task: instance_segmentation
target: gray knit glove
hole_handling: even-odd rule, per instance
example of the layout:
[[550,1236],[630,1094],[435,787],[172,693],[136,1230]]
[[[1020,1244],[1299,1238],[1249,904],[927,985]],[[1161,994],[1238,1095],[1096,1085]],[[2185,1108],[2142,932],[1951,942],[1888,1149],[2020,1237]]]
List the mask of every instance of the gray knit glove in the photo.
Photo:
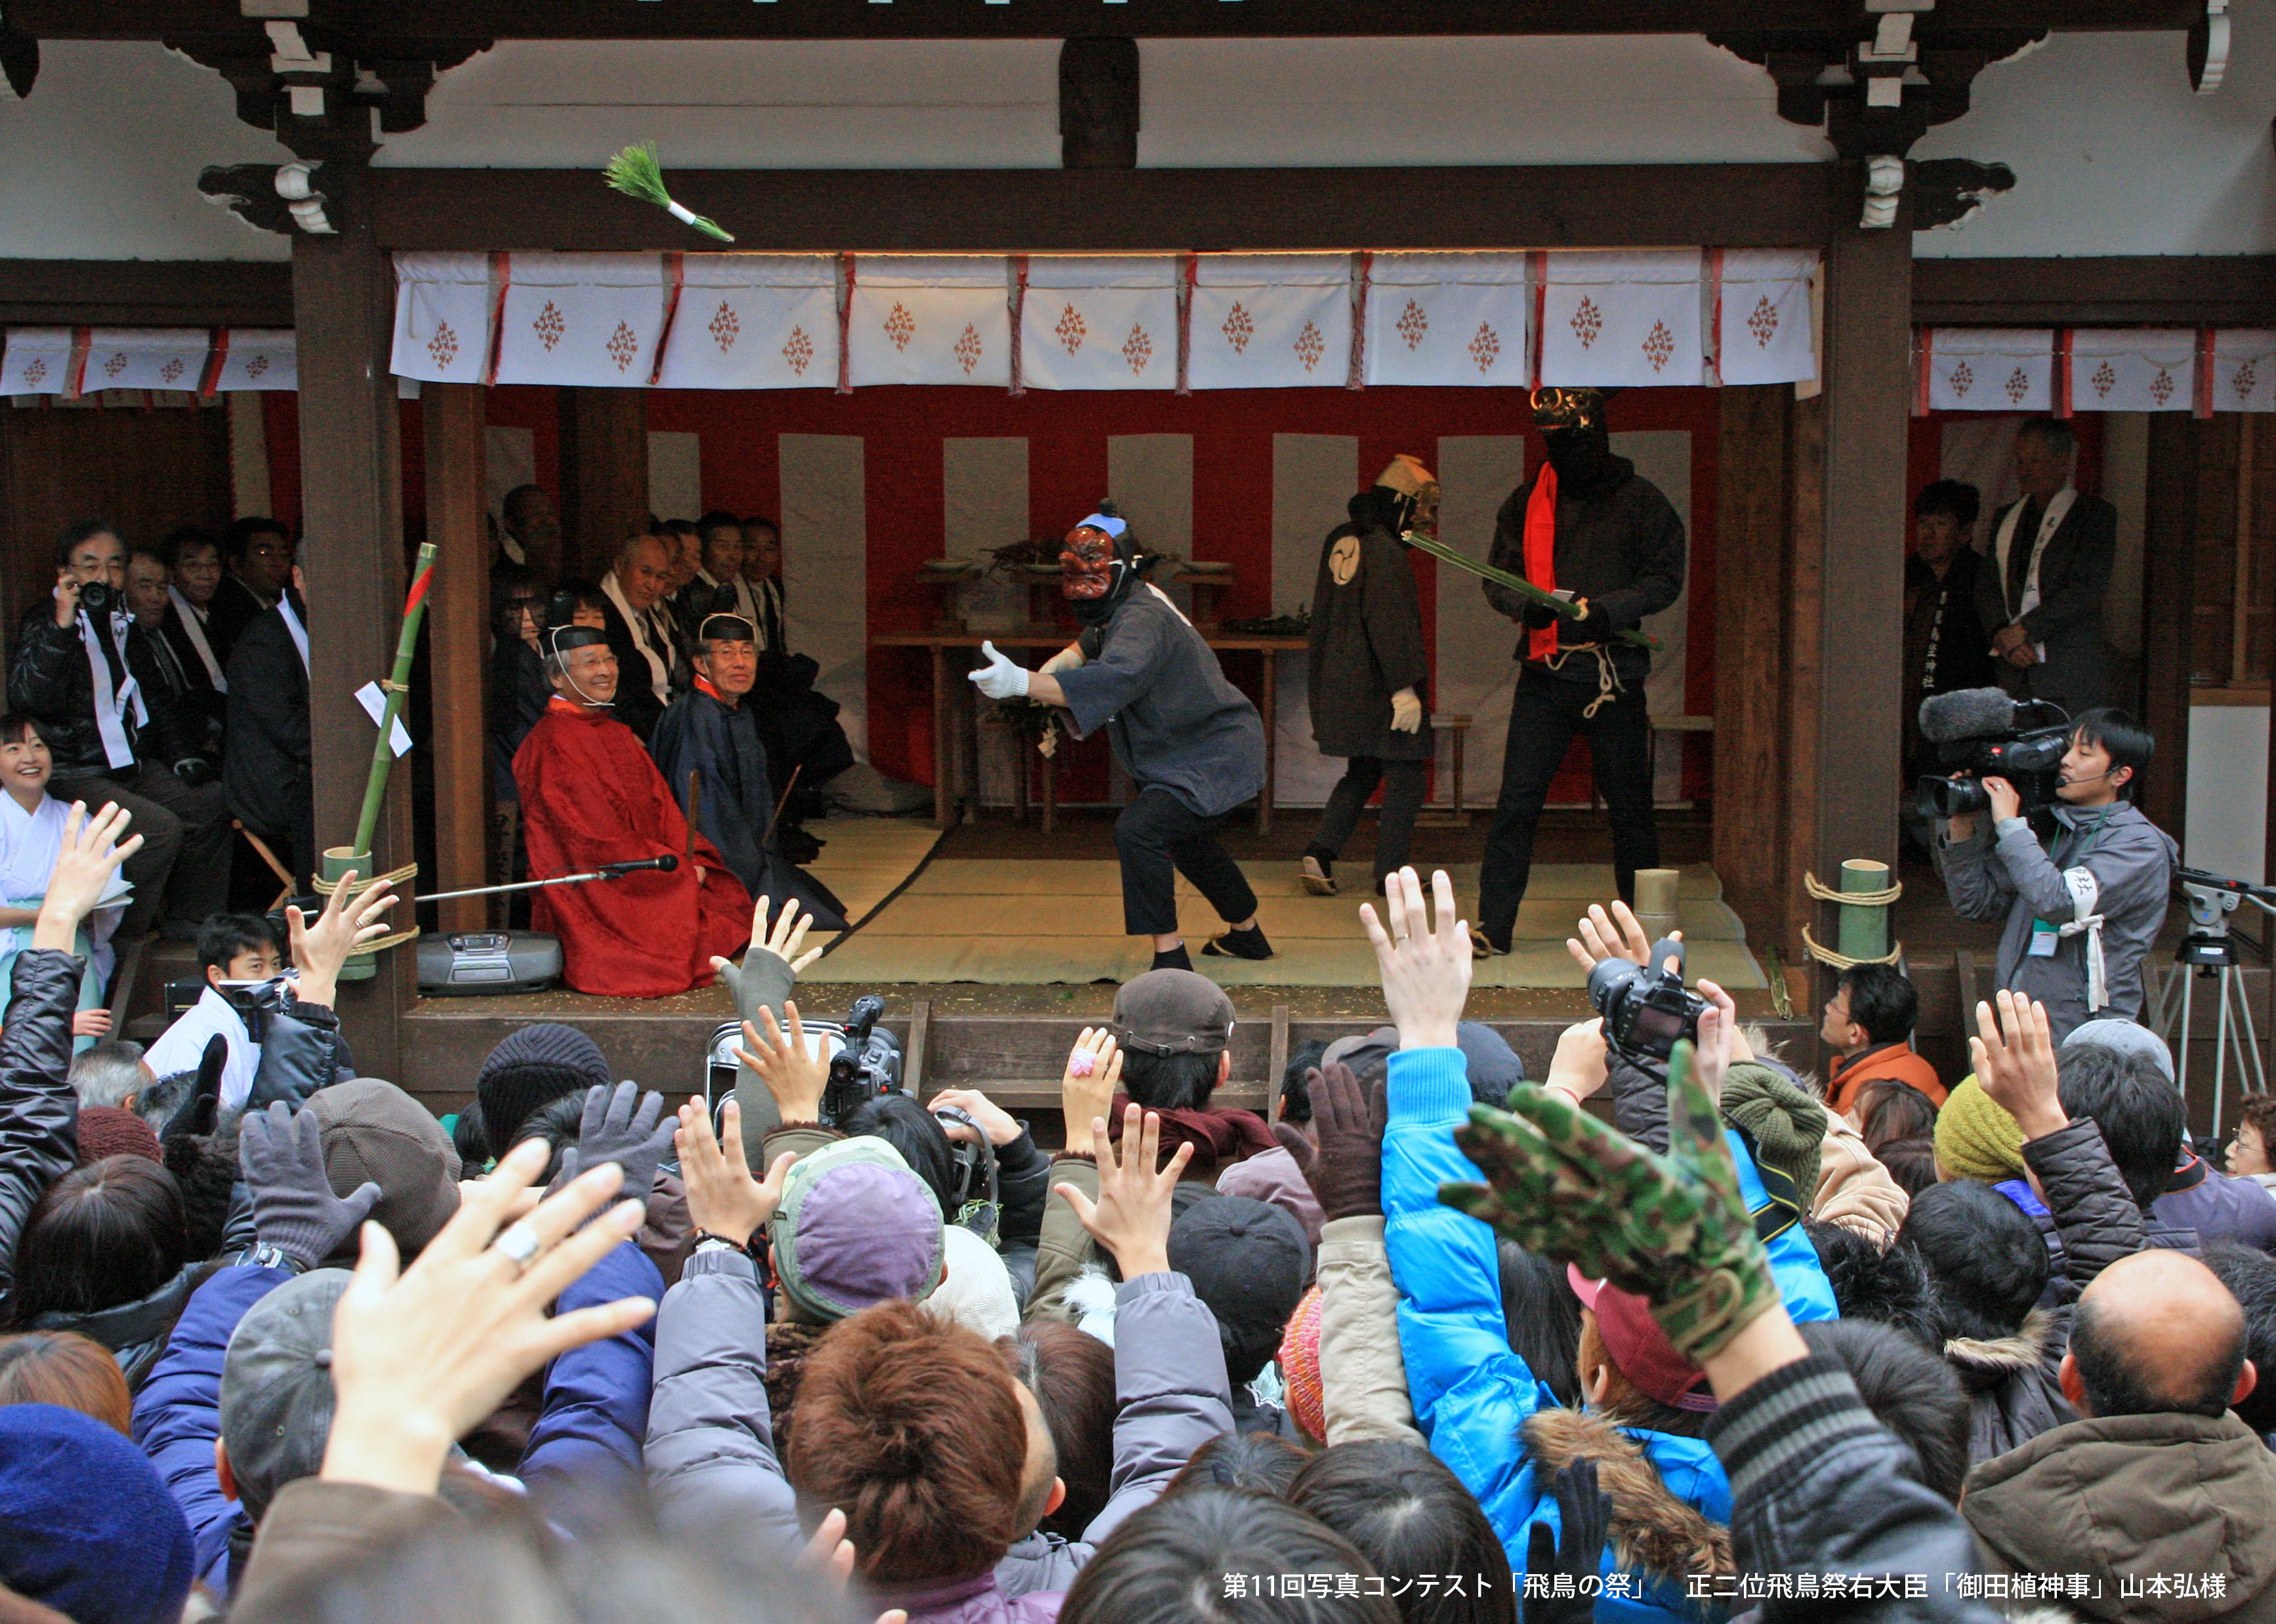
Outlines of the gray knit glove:
[[[761,1011],[768,1008],[783,1025],[783,1007],[795,986],[795,972],[780,954],[755,946],[740,965],[722,960],[717,967],[717,976],[734,998],[740,1019],[763,1033]],[[747,1146],[756,1147],[781,1119],[767,1082],[747,1066],[739,1066],[735,1097],[740,1107]]]
[[321,1125],[313,1112],[295,1112],[280,1101],[263,1112],[247,1112],[239,1130],[239,1159],[253,1208],[256,1241],[277,1249],[304,1271],[317,1267],[345,1248],[382,1196],[381,1186],[368,1180],[343,1200],[334,1195],[324,1167]]
[[678,1117],[663,1120],[663,1096],[657,1092],[641,1093],[638,1083],[626,1080],[612,1089],[598,1085],[587,1091],[577,1144],[564,1150],[558,1183],[565,1183],[581,1172],[613,1161],[624,1173],[621,1197],[645,1201],[653,1187],[657,1169],[672,1143]]

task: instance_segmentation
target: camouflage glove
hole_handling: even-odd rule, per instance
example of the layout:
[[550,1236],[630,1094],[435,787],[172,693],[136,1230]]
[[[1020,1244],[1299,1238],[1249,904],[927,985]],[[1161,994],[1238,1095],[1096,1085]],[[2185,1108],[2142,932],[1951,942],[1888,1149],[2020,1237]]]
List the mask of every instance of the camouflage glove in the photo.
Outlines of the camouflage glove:
[[1531,1249],[1650,1299],[1656,1318],[1678,1349],[1696,1363],[1717,1353],[1744,1326],[1780,1300],[1764,1251],[1741,1196],[1716,1107],[1695,1076],[1689,1043],[1679,1044],[1668,1071],[1670,1150],[1658,1156],[1597,1121],[1568,1100],[1531,1085],[1519,1085],[1506,1112],[1476,1105],[1456,1141],[1491,1182],[1442,1186],[1439,1198]]

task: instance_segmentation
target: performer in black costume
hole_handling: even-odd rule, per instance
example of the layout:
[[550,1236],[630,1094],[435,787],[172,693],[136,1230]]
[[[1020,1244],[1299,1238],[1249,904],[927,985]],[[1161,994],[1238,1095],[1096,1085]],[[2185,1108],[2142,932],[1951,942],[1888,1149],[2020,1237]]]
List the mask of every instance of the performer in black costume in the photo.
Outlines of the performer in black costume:
[[1507,952],[1528,882],[1539,813],[1574,731],[1589,738],[1595,783],[1611,816],[1616,884],[1622,899],[1633,901],[1635,872],[1658,863],[1644,683],[1650,666],[1650,650],[1614,638],[1674,602],[1682,589],[1687,553],[1682,522],[1663,493],[1610,449],[1602,390],[1544,388],[1532,397],[1535,419],[1547,446],[1547,463],[1512,494],[1498,513],[1490,563],[1569,599],[1585,613],[1571,619],[1489,581],[1483,589],[1494,609],[1525,627],[1515,657],[1524,662],[1513,699],[1499,795],[1484,854],[1474,949],[1480,957]]
[[1316,746],[1325,755],[1349,758],[1347,771],[1331,792],[1315,836],[1301,859],[1300,883],[1313,895],[1336,895],[1333,865],[1379,783],[1385,790],[1373,872],[1377,892],[1385,874],[1406,865],[1433,747],[1424,697],[1430,670],[1415,581],[1400,535],[1408,529],[1435,527],[1439,486],[1418,459],[1402,454],[1347,505],[1351,521],[1331,531],[1324,545],[1312,603],[1309,666],[1309,706]]
[[984,695],[999,700],[1022,696],[1069,710],[1077,738],[1106,725],[1114,755],[1138,789],[1115,823],[1127,932],[1153,938],[1153,968],[1192,968],[1177,922],[1174,875],[1182,872],[1232,928],[1203,947],[1204,955],[1266,960],[1272,951],[1258,923],[1254,890],[1212,832],[1226,815],[1263,790],[1263,732],[1256,708],[1225,679],[1215,653],[1168,596],[1142,579],[1156,559],[1139,556],[1127,523],[1104,503],[1068,534],[1061,556],[1065,593],[1082,629],[1076,641],[1030,673],[982,642],[988,665],[967,673]]
[[[783,858],[775,842],[776,794],[754,708],[744,701],[753,689],[759,662],[754,626],[738,615],[713,614],[700,623],[694,643],[692,688],[664,710],[650,739],[650,750],[674,797],[754,898],[769,897],[778,905],[794,897],[825,932],[846,928],[844,905],[824,885]],[[690,805],[691,777],[700,787]]]

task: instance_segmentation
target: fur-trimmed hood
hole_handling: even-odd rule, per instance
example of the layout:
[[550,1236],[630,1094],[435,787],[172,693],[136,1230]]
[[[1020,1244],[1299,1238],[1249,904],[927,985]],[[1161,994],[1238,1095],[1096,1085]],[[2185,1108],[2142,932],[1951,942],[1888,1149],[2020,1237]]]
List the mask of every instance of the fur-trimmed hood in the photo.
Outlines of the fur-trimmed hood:
[[1997,1339],[1955,1337],[1944,1341],[1944,1357],[1971,1392],[2002,1381],[2019,1371],[2039,1369],[2048,1362],[2057,1330],[2055,1317],[2042,1309],[2030,1311],[2014,1334]]
[[1600,1487],[1612,1499],[1611,1539],[1621,1565],[1676,1577],[1695,1574],[1726,1574],[1735,1571],[1729,1531],[1671,1491],[1636,1440],[1600,1416],[1569,1408],[1551,1408],[1537,1411],[1524,1423],[1525,1442],[1544,1480],[1576,1460],[1591,1459],[1597,1462]]

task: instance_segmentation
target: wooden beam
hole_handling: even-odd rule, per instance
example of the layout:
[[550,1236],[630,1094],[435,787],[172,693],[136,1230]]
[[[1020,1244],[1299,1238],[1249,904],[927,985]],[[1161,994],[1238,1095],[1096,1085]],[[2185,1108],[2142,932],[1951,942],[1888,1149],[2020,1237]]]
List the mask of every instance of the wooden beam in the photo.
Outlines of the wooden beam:
[[[674,170],[674,196],[737,233],[738,250],[771,252],[1347,250],[1359,237],[1377,248],[1816,246],[1855,216],[1855,182],[1839,166],[1819,163],[1369,168],[873,171]],[[616,251],[695,250],[702,245],[664,212],[611,192],[588,170],[391,169],[376,171],[375,233],[389,248]]]
[[1713,838],[1714,863],[1728,903],[1748,924],[1751,939],[1782,941],[1784,867],[1789,811],[1785,705],[1790,685],[1780,628],[1787,612],[1789,387],[1728,386],[1718,391],[1718,483]]
[[2144,513],[2142,715],[2157,742],[2157,756],[2142,788],[2141,805],[2151,822],[2178,836],[2185,827],[2192,672],[2195,665],[2195,573],[2198,520],[2200,444],[2205,425],[2182,414],[2154,414],[2150,416]]
[[[1817,798],[1815,839],[1798,843],[1814,854],[1816,873],[1830,886],[1844,858],[1871,858],[1896,869],[1901,772],[1901,657],[1909,359],[1910,234],[1901,216],[1893,230],[1842,230],[1828,247],[1825,300],[1825,440],[1819,646],[1822,661],[1817,737]],[[1818,939],[1832,940],[1825,924]]]
[[596,581],[606,572],[624,543],[645,526],[649,517],[646,391],[637,389],[588,388],[559,390],[561,508],[565,573]]
[[0,323],[38,325],[118,325],[291,327],[293,323],[292,266],[284,262],[0,259]]
[[1919,258],[1914,262],[1912,306],[1914,321],[1931,325],[2265,325],[2276,321],[2276,254],[2079,257]]
[[[432,708],[436,891],[478,887],[488,881],[492,801],[489,736],[486,721],[489,562],[484,455],[486,391],[482,385],[428,383],[421,387],[428,539],[438,549],[429,611],[429,668],[436,702]],[[489,921],[486,899],[469,898],[437,904],[440,930],[482,930]]]
[[[368,170],[343,164],[327,167],[327,186],[344,200],[340,233],[294,239],[293,291],[299,326],[299,391],[305,570],[309,615],[311,723],[316,831],[319,846],[351,844],[372,757],[374,726],[353,696],[358,688],[389,672],[406,588],[401,522],[398,401],[388,364],[394,322],[391,264],[368,227]],[[376,978],[341,985],[338,1011],[364,1073],[384,1077],[399,1076],[399,1017],[415,998],[415,958],[400,948],[381,955]],[[412,778],[406,765],[395,772],[373,851],[375,869],[384,873],[413,860]],[[406,901],[397,914],[407,924],[413,910]]]
[[[1068,37],[1099,27],[1098,0],[1024,0],[985,6],[970,0],[783,0],[755,7],[748,0],[673,0],[655,5],[547,0],[316,0],[310,28],[414,57],[421,44],[468,38],[628,40],[1007,39]],[[1413,0],[1357,5],[1347,0],[1148,0],[1111,19],[1118,32],[1157,38],[1789,33],[1802,36],[1868,32],[1855,0],[1603,0],[1580,6],[1565,0]],[[231,34],[258,27],[240,16],[237,0],[9,0],[10,27],[36,38],[129,39]],[[1924,40],[2018,27],[2064,30],[2184,30],[2204,14],[2202,0],[1974,0],[1946,23],[1942,12],[1923,15],[1915,30]]]

